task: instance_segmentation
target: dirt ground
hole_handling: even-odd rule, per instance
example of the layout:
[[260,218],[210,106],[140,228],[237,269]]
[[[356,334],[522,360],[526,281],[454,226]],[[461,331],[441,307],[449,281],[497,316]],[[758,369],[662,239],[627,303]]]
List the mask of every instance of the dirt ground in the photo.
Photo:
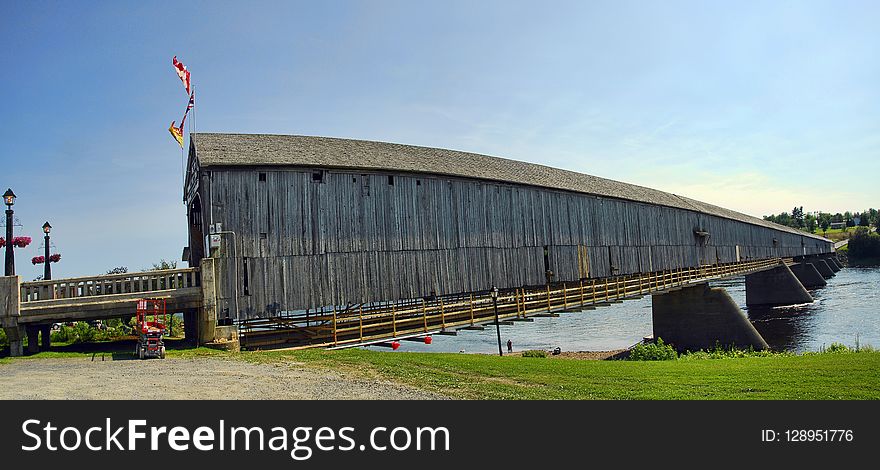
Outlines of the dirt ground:
[[626,349],[617,349],[619,350],[605,351],[583,351],[561,352],[561,354],[557,356],[547,356],[553,358],[587,360],[602,360],[622,358],[628,350]]
[[143,390],[150,390],[151,397],[167,399],[436,399],[441,397],[403,385],[357,375],[345,375],[337,371],[322,370],[291,363],[257,364],[220,358],[169,358],[162,360],[114,360],[108,355],[103,362],[99,356],[93,361],[89,358],[48,358],[16,360],[0,365],[0,399],[130,399],[143,396]]

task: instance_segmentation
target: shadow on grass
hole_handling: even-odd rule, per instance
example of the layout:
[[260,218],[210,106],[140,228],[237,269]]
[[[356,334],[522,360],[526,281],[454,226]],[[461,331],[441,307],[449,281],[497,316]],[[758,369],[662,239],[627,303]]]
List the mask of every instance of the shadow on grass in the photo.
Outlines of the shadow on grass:
[[[137,343],[137,338],[133,336],[126,336],[109,341],[52,345],[48,351],[42,351],[36,354],[29,354],[25,353],[25,357],[90,357],[93,361],[97,361],[110,359],[115,360],[124,360],[137,359],[135,352],[135,347]],[[165,338],[164,343],[167,350],[188,350],[197,348],[194,344],[182,338]],[[9,357],[9,348],[5,347],[0,353],[0,358]]]

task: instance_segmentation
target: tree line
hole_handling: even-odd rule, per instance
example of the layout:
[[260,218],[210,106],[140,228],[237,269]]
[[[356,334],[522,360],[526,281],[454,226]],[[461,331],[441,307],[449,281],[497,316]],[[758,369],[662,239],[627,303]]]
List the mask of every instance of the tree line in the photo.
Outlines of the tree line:
[[793,208],[791,212],[786,212],[764,216],[763,219],[769,221],[813,233],[820,229],[825,235],[833,223],[842,223],[846,227],[863,226],[861,227],[877,226],[880,221],[880,214],[877,209],[872,208],[864,211],[848,211],[834,214],[823,212],[811,212],[805,213],[802,206]]

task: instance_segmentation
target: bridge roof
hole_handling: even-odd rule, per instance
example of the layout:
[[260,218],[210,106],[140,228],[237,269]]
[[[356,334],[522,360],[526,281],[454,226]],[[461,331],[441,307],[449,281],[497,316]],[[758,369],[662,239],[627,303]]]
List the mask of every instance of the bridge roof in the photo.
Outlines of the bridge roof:
[[191,138],[199,164],[203,167],[232,166],[291,166],[317,168],[335,168],[422,173],[489,180],[571,191],[690,210],[823,240],[824,238],[717,206],[674,194],[636,185],[537,164],[461,151],[373,141],[323,137],[290,135],[207,133],[192,133]]

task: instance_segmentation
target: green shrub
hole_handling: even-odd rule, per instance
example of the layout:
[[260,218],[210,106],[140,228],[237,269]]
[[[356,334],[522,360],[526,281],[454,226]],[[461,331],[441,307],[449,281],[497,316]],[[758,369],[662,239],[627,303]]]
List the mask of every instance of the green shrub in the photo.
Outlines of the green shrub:
[[640,343],[634,346],[631,350],[627,360],[638,361],[648,361],[671,360],[677,359],[678,355],[676,351],[672,346],[665,343],[661,338],[657,338],[656,343]]
[[522,357],[546,358],[546,352],[542,350],[528,350],[522,352]]
[[72,339],[74,343],[79,343],[90,342],[94,340],[96,335],[95,333],[95,329],[90,326],[87,322],[77,322],[73,328],[73,337]]
[[3,328],[0,328],[0,349],[2,349],[8,346],[8,339]]
[[51,342],[56,343],[66,343],[71,342],[74,336],[74,332],[73,328],[65,325],[61,325],[59,329],[51,332],[50,336]]
[[844,353],[851,352],[850,348],[843,344],[834,342],[827,348],[822,352],[829,353]]

